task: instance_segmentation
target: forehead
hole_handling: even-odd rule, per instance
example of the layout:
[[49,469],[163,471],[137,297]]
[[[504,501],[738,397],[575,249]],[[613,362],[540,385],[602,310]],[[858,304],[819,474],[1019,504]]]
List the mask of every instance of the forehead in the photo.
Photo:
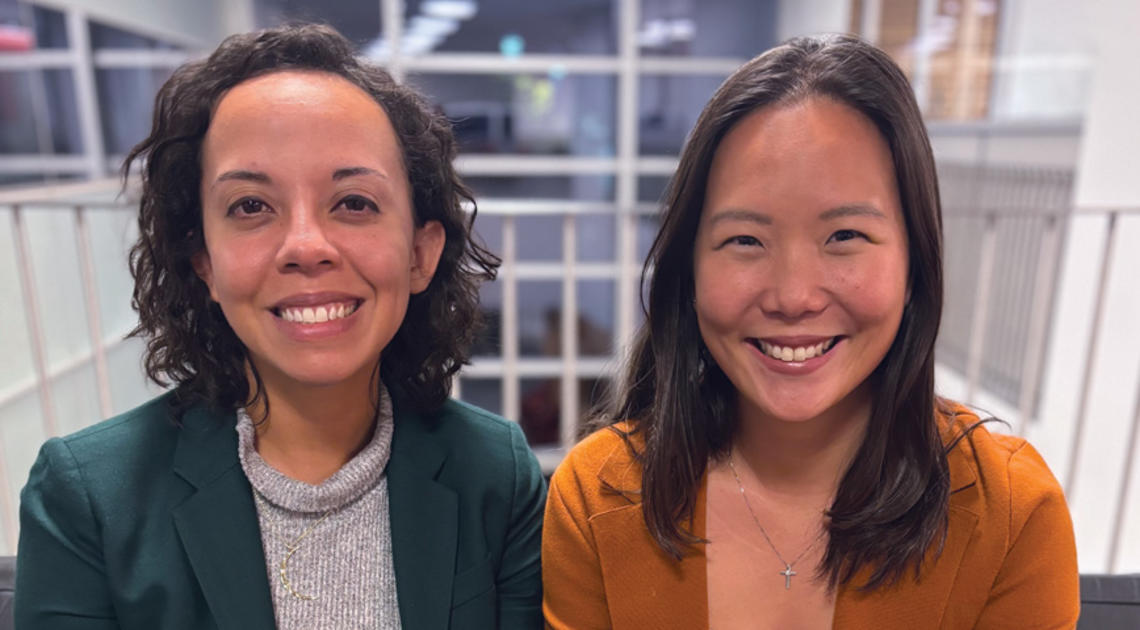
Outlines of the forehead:
[[341,160],[360,155],[383,160],[399,159],[399,145],[396,134],[384,109],[364,90],[342,77],[329,73],[310,71],[281,71],[253,78],[238,84],[225,93],[215,106],[203,145],[203,168],[224,167],[219,163],[230,159],[247,160],[254,154],[261,161],[281,161],[287,158],[313,159],[339,156]]
[[731,128],[715,151],[706,189],[706,213],[730,205],[772,212],[786,210],[815,215],[830,208],[859,203],[869,203],[880,207],[886,212],[899,212],[897,184],[890,149],[874,123],[855,109],[828,98],[815,97],[789,104],[765,107],[749,113]]

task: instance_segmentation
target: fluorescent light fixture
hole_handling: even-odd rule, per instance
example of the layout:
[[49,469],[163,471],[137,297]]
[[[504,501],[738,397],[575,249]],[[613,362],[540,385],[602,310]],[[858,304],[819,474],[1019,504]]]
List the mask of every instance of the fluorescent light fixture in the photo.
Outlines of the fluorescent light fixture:
[[408,36],[421,34],[436,37],[444,37],[454,32],[458,29],[458,24],[455,20],[421,15],[417,15],[411,19],[410,23],[407,29]]
[[464,20],[469,19],[475,15],[477,11],[477,3],[473,0],[426,0],[420,4],[420,11],[427,16],[457,20]]
[[669,25],[669,38],[673,41],[691,41],[695,35],[696,28],[693,20],[686,18],[679,18],[671,21]]

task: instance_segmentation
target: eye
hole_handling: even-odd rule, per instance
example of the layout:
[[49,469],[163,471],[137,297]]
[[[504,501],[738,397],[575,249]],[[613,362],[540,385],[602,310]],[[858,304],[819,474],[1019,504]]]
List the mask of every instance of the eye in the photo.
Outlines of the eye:
[[843,242],[853,240],[857,238],[867,239],[866,235],[858,231],[849,229],[845,229],[843,230],[839,230],[832,234],[828,241]]
[[340,200],[337,207],[343,207],[351,213],[361,213],[369,211],[374,212],[379,212],[378,205],[367,198],[357,195],[349,195]]
[[757,246],[762,247],[763,245],[759,240],[752,236],[748,235],[736,235],[725,240],[720,247],[735,245],[750,247]]
[[250,197],[246,197],[238,200],[227,209],[227,216],[231,216],[235,215],[242,216],[251,216],[259,214],[267,210],[269,206],[259,199]]

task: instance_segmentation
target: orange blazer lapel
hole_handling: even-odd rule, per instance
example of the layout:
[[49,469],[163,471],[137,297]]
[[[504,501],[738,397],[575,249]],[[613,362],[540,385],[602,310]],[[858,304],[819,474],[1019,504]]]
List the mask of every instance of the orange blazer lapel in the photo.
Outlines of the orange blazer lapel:
[[[706,628],[708,623],[705,555],[701,546],[689,553],[679,563],[660,549],[646,527],[641,510],[639,468],[626,458],[612,458],[600,468],[598,475],[603,485],[620,490],[625,504],[595,515],[590,522],[598,549],[608,605],[615,630],[626,628],[682,629],[688,630]],[[706,485],[703,479],[695,505],[693,533],[699,537],[705,534],[705,507]]]

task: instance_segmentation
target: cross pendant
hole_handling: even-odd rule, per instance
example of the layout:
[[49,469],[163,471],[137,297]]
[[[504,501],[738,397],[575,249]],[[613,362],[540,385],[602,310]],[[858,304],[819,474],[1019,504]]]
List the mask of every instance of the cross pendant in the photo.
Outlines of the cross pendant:
[[785,577],[785,586],[786,590],[790,590],[790,585],[792,576],[798,575],[795,571],[793,571],[790,565],[786,565],[785,570],[778,572]]

